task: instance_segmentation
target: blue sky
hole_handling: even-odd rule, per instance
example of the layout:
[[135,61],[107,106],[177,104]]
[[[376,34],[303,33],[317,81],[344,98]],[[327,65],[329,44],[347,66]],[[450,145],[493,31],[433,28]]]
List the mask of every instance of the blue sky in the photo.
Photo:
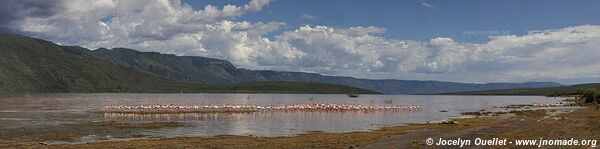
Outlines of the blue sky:
[[[376,26],[386,28],[387,32],[382,36],[391,38],[427,41],[436,37],[453,37],[456,41],[467,42],[478,42],[487,41],[487,35],[497,35],[512,34],[521,35],[533,30],[554,29],[587,24],[600,24],[600,1],[590,0],[575,1],[553,0],[462,0],[458,1],[450,0],[378,0],[374,1],[360,0],[278,0],[268,5],[263,11],[247,14],[235,19],[254,22],[261,21],[266,22],[273,21],[286,22],[292,29],[305,24],[316,25],[323,25],[343,27],[362,26]],[[208,4],[221,7],[228,4],[243,4],[249,1],[219,0],[184,0],[195,8],[201,9]],[[312,20],[302,18],[303,13],[319,17]]]
[[341,0],[248,0],[241,1],[215,0],[58,0],[47,1],[26,0],[9,0],[0,5],[0,32],[16,33],[49,40],[60,44],[82,46],[90,49],[123,47],[139,50],[189,56],[200,56],[227,60],[240,68],[309,72],[330,75],[377,79],[429,80],[465,82],[505,82],[554,81],[566,84],[600,82],[600,16],[599,1],[587,0],[380,0],[373,1]]

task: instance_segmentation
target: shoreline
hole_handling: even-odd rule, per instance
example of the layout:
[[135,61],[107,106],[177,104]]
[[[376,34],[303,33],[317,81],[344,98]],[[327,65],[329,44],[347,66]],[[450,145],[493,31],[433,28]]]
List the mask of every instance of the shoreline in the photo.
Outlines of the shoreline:
[[[526,127],[537,128],[543,126],[547,128],[556,128],[556,132],[567,128],[573,130],[568,132],[564,131],[561,133],[569,133],[571,137],[586,135],[596,137],[578,139],[598,139],[600,135],[591,133],[580,126],[576,128],[565,124],[583,124],[594,122],[589,128],[600,128],[600,113],[592,107],[587,106],[582,108],[567,108],[518,111],[493,115],[479,115],[467,117],[452,118],[438,123],[417,123],[387,126],[375,130],[367,131],[341,132],[309,132],[288,136],[265,137],[249,136],[229,136],[195,137],[153,138],[142,138],[125,141],[99,141],[82,144],[55,144],[51,145],[37,144],[21,144],[9,141],[1,144],[7,144],[7,147],[26,148],[117,148],[125,147],[134,148],[159,148],[163,147],[204,148],[237,148],[241,147],[272,148],[338,148],[361,147],[374,148],[405,147],[409,146],[416,147],[427,147],[424,143],[424,137],[443,136],[468,137],[476,134],[482,137],[498,135],[500,137],[520,139],[527,139],[543,137],[550,138],[555,134],[544,132],[526,133],[518,132],[520,128]],[[555,123],[563,120],[580,121],[576,123],[569,122]],[[527,136],[531,138],[518,138]]]

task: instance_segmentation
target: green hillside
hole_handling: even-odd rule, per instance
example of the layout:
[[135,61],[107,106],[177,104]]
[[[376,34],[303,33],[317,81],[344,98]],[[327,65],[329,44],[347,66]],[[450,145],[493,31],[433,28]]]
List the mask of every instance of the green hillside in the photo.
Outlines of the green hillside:
[[62,46],[46,41],[18,35],[0,34],[0,92],[106,92],[247,92],[288,93],[375,93],[371,91],[344,86],[327,84],[278,82],[266,83],[252,83],[225,85],[207,85],[182,83],[140,71],[111,61],[98,58],[85,48],[69,46]]
[[474,92],[467,92],[445,93],[452,95],[532,95],[555,96],[568,96],[575,95],[581,97],[582,101],[588,103],[600,103],[600,83],[593,83],[591,84],[583,84],[567,86],[560,87],[540,88],[515,89],[499,90],[476,91]]
[[177,56],[170,54],[163,54],[155,52],[142,52],[130,49],[122,48],[115,48],[110,50],[103,48],[91,51],[95,56],[137,69],[141,71],[181,82],[190,83],[228,84],[230,83],[251,82],[254,81],[248,79],[234,66],[230,62],[223,60],[201,57],[181,56]]
[[459,95],[535,95],[554,96],[573,95],[577,95],[587,90],[600,90],[600,83],[593,83],[591,84],[582,84],[567,86],[558,87],[538,88],[530,88],[516,89],[494,90],[479,91],[467,92],[462,92],[446,93],[444,94]]

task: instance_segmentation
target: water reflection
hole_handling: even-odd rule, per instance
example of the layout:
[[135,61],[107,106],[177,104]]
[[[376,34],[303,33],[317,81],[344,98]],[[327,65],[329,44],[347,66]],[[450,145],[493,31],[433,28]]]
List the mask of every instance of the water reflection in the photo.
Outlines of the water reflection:
[[206,120],[214,120],[231,119],[238,120],[243,118],[247,113],[186,113],[164,114],[142,114],[120,113],[104,113],[104,120],[115,121],[136,121],[134,122],[143,121],[183,121]]
[[273,111],[251,112],[228,112],[222,113],[218,112],[212,113],[170,113],[166,114],[154,113],[145,114],[131,113],[104,113],[104,120],[111,121],[137,122],[150,121],[193,121],[200,120],[204,121],[209,120],[242,120],[248,117],[270,117],[270,118],[291,116],[310,117],[327,117],[337,115],[347,115],[355,118],[375,115],[398,114],[401,112],[415,113],[422,112],[419,110],[407,110],[403,111],[338,111],[334,112],[330,111]]
[[[10,130],[22,127],[30,128],[34,127],[46,131],[63,127],[67,128],[74,124],[85,124],[90,122],[107,120],[128,122],[153,121],[178,121],[186,123],[188,127],[168,128],[144,131],[143,134],[158,136],[202,136],[225,135],[258,135],[265,136],[297,134],[307,131],[327,131],[331,132],[368,130],[378,128],[384,125],[392,125],[406,123],[416,123],[442,120],[447,118],[460,116],[461,112],[477,111],[483,109],[490,111],[501,109],[497,107],[513,104],[553,104],[561,101],[561,98],[550,98],[531,96],[444,96],[414,95],[362,95],[357,98],[349,98],[345,95],[285,94],[28,94],[24,95],[12,95],[0,96],[0,129]],[[192,113],[170,114],[143,114],[103,113],[104,107],[108,105],[139,104],[187,104],[194,105],[217,104],[287,105],[300,103],[326,103],[372,105],[419,105],[423,108],[418,111],[347,111],[343,112],[321,111],[265,111],[245,113]],[[110,134],[114,136],[119,134]]]

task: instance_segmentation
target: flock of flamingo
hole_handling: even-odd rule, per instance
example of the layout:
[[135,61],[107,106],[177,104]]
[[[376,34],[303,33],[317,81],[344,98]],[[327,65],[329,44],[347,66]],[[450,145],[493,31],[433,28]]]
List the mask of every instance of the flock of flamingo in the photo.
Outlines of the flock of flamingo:
[[109,105],[104,107],[105,112],[116,113],[192,113],[215,112],[243,112],[266,111],[391,111],[389,110],[398,111],[414,111],[423,109],[418,105],[365,105],[351,104],[319,103],[307,103],[305,104],[273,105],[236,104],[223,104],[215,105],[217,104],[201,105],[177,105],[173,104],[163,105],[158,104],[154,105]]

